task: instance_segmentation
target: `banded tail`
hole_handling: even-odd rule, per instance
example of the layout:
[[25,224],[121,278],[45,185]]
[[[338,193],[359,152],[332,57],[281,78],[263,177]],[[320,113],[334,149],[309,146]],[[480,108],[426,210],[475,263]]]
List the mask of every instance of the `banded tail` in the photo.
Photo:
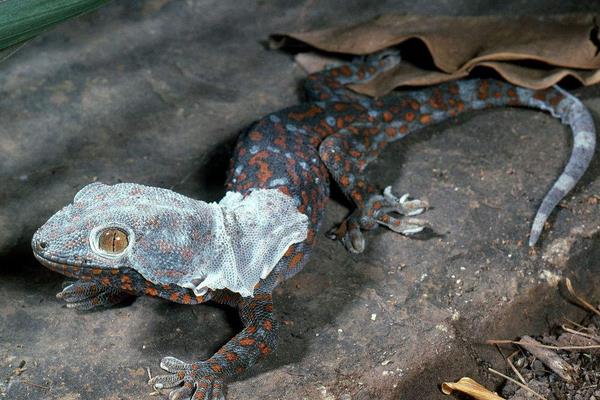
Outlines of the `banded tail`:
[[573,148],[569,159],[563,171],[552,187],[545,196],[539,208],[532,224],[529,241],[529,246],[534,246],[541,235],[545,222],[554,208],[576,184],[583,175],[590,163],[595,151],[596,139],[595,128],[591,114],[581,101],[557,86],[545,92],[555,91],[564,98],[554,105],[534,97],[537,92],[527,89],[517,88],[518,95],[525,105],[548,111],[563,123],[571,127],[573,138]]
[[[579,99],[557,86],[543,90],[535,90],[518,87],[497,81],[475,79],[458,82],[461,97],[466,105],[466,109],[480,109],[488,107],[507,106],[529,107],[546,111],[563,123],[570,126],[573,137],[573,148],[569,159],[563,171],[544,198],[536,214],[530,231],[529,246],[533,247],[538,240],[543,230],[545,222],[555,207],[575,185],[583,175],[590,163],[595,151],[596,139],[595,129],[591,113]],[[492,96],[479,96],[483,93],[491,93],[493,85],[497,93],[503,93],[496,98]]]

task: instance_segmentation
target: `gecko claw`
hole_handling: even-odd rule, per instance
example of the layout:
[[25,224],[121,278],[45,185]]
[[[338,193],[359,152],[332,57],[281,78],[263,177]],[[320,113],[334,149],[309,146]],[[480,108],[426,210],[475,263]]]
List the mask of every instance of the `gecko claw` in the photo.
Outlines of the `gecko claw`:
[[392,193],[391,186],[387,186],[384,190],[383,195],[386,202],[388,211],[393,211],[406,216],[412,216],[420,214],[429,208],[429,205],[427,201],[415,199],[409,200],[410,195],[406,193],[399,198]]
[[365,241],[364,236],[361,231],[359,227],[354,227],[347,231],[346,235],[342,238],[342,242],[348,251],[356,254],[364,252],[366,242]]

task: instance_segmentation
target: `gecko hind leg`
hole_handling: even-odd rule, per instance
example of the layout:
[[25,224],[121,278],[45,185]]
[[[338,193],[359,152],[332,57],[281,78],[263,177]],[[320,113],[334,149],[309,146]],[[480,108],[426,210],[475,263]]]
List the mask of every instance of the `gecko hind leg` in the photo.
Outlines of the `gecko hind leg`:
[[335,65],[329,68],[309,75],[304,83],[304,89],[307,101],[355,101],[361,99],[368,99],[369,97],[360,94],[345,87],[348,84],[367,82],[375,76],[398,65],[401,61],[400,52],[393,49],[387,49],[365,56],[356,57],[351,63],[346,63],[339,65]]
[[[376,158],[383,147],[373,140],[373,135],[380,131],[379,127],[366,125],[361,127],[357,126],[342,130],[326,138],[321,144],[319,150],[321,159],[327,167],[333,178],[345,194],[357,207],[339,226],[330,232],[329,236],[333,239],[339,239],[351,253],[363,253],[365,246],[365,241],[361,230],[371,230],[383,225],[395,232],[405,235],[410,235],[420,232],[427,226],[427,222],[412,217],[425,211],[428,207],[427,202],[422,200],[409,200],[408,194],[397,198],[388,187],[381,193],[376,186],[368,183],[362,173],[368,162]],[[365,143],[372,143],[367,150],[362,152],[356,149],[365,148]]]

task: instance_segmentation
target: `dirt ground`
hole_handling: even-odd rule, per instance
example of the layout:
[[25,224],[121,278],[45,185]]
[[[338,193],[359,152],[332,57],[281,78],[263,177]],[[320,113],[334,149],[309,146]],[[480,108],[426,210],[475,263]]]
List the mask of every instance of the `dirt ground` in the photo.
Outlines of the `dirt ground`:
[[[191,1],[151,0],[130,2],[116,1],[96,12],[58,27],[32,42],[0,66],[0,395],[8,399],[150,399],[146,368],[157,374],[160,357],[171,355],[187,360],[206,358],[241,328],[234,312],[210,305],[185,306],[143,297],[126,307],[86,313],[69,310],[55,298],[64,278],[37,265],[28,246],[32,233],[55,211],[69,202],[80,187],[94,180],[110,183],[128,181],[170,188],[192,197],[213,200],[221,198],[229,153],[239,131],[260,116],[298,102],[297,86],[303,74],[287,53],[268,50],[264,43],[269,33],[346,24],[390,12],[455,15],[561,13],[600,10],[600,2],[459,0],[438,2],[346,0],[300,1]],[[563,300],[557,282],[568,275],[583,296],[598,301],[600,251],[600,160],[597,156],[583,181],[553,216],[536,254],[524,245],[536,207],[568,158],[571,142],[568,128],[544,113],[516,108],[471,113],[429,128],[390,147],[368,172],[373,181],[429,200],[433,207],[425,217],[441,236],[428,240],[412,240],[384,230],[367,234],[367,250],[361,255],[349,255],[340,244],[321,236],[309,265],[275,292],[275,313],[282,323],[278,352],[229,385],[229,399],[442,399],[439,384],[468,375],[492,387],[501,381],[485,372],[489,364],[504,371],[503,359],[484,340],[542,333],[551,321],[566,315],[576,321],[583,312]],[[600,127],[600,87],[574,90],[590,109]],[[325,229],[344,218],[349,208],[338,194],[327,208]]]

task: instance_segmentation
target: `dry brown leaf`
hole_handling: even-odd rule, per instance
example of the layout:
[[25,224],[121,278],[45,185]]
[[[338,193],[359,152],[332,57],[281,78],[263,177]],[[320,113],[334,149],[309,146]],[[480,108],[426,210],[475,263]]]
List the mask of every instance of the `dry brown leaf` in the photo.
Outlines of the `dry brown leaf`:
[[422,44],[430,54],[434,67],[427,69],[411,64],[417,57],[411,53],[415,46],[410,47],[402,54],[404,61],[398,67],[363,84],[352,86],[355,91],[375,96],[380,96],[399,86],[428,85],[465,77],[476,67],[492,68],[507,80],[515,84],[536,89],[549,87],[567,76],[574,77],[586,86],[600,82],[600,39],[597,18],[591,14],[506,17],[494,16],[464,17],[387,15],[358,25],[301,33],[291,33],[272,35],[273,43],[280,47],[297,40],[323,51],[359,55],[373,53],[388,47],[398,45],[414,39]]
[[503,398],[492,392],[487,389],[472,379],[468,377],[462,377],[459,381],[455,382],[446,382],[442,383],[441,389],[444,394],[449,395],[454,391],[466,394],[472,397],[476,400],[503,400]]

